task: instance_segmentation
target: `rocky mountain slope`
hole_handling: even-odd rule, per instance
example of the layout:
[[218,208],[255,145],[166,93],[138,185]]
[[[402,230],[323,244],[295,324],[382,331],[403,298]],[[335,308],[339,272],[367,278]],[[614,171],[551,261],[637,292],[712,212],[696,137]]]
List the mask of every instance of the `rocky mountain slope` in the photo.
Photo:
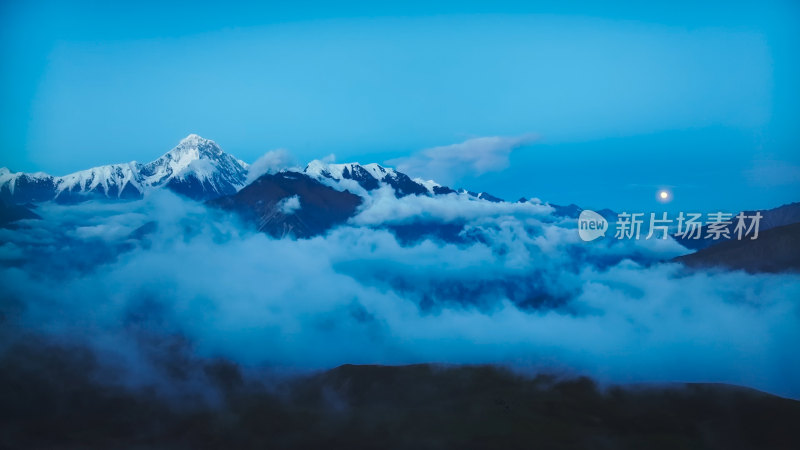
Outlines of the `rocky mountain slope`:
[[235,194],[213,200],[208,204],[237,213],[245,220],[253,224],[259,230],[276,237],[292,236],[297,237],[310,237],[321,233],[336,225],[344,222],[355,214],[357,208],[362,202],[361,197],[346,191],[339,191],[316,180],[302,173],[287,171],[274,174],[265,174]]

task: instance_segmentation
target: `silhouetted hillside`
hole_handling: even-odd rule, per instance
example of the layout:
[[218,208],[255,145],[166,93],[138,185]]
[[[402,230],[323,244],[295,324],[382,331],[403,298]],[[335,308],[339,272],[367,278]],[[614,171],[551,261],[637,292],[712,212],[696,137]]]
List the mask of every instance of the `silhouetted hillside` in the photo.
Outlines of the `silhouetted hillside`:
[[[602,449],[800,449],[800,403],[739,387],[700,384],[600,389],[588,378],[562,379],[544,374],[530,379],[493,366],[343,366],[314,375],[269,381],[245,376],[236,365],[223,361],[192,362],[171,351],[162,360],[174,383],[208,383],[195,394],[180,394],[180,388],[167,395],[150,388],[128,389],[121,383],[97,383],[99,362],[87,351],[43,345],[31,340],[8,349],[0,358],[0,448],[95,449],[179,449],[320,448],[471,449],[493,448]],[[179,349],[179,345],[165,345],[164,349]]]
[[800,222],[795,224],[777,227],[761,232],[757,239],[730,240],[698,251],[694,253],[676,258],[676,260],[690,267],[722,267],[736,270],[740,269],[752,272],[767,272],[800,271]]

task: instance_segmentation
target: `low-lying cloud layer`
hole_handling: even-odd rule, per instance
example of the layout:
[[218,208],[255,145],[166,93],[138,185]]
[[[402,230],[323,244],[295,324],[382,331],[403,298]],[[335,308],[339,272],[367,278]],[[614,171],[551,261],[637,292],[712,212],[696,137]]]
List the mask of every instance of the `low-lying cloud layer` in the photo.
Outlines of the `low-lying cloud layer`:
[[[163,191],[136,202],[107,204],[91,202],[70,206],[43,204],[37,211],[44,220],[23,222],[16,230],[0,230],[0,306],[3,349],[17,337],[31,334],[92,349],[106,365],[124,369],[116,382],[144,385],[161,382],[151,354],[162,352],[166,335],[185,339],[197,358],[226,358],[248,368],[267,367],[295,370],[327,368],[346,363],[398,364],[419,362],[500,363],[523,369],[587,374],[608,382],[710,381],[740,384],[800,398],[800,358],[795,348],[800,339],[800,277],[793,275],[755,275],[738,272],[688,272],[675,263],[661,263],[685,251],[673,241],[583,243],[579,240],[572,221],[554,218],[545,204],[495,204],[454,196],[395,199],[376,190],[358,217],[324,236],[306,240],[276,239],[244,229],[235,219]],[[402,245],[385,226],[415,220],[462,223],[469,238],[458,244],[428,240]]]

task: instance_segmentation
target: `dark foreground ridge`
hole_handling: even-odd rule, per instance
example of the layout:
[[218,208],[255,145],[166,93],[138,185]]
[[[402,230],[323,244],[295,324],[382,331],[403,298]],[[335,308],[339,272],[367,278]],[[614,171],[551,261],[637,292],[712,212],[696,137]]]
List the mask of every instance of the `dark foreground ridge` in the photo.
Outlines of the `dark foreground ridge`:
[[714,267],[735,270],[744,270],[751,273],[764,272],[783,272],[787,271],[800,272],[800,222],[769,229],[760,233],[757,239],[730,240],[675,259],[689,267],[705,269]]
[[502,448],[595,449],[800,449],[800,402],[732,386],[700,384],[599,389],[589,378],[563,380],[552,376],[523,377],[493,366],[343,366],[311,376],[254,381],[228,362],[204,362],[191,374],[176,365],[174,377],[206,378],[210,384],[196,402],[146,388],[135,389],[98,384],[91,368],[98,363],[86,352],[49,347],[32,356],[30,344],[22,344],[3,353],[0,377],[0,448],[92,449],[96,448],[133,449],[361,448],[456,449]]

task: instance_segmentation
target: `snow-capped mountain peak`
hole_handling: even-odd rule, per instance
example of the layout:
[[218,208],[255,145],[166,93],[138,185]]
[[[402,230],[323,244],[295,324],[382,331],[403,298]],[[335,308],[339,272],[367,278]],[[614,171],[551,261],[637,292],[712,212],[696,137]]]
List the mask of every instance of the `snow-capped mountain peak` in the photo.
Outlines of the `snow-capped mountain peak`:
[[169,183],[174,179],[185,180],[193,177],[210,183],[216,175],[220,175],[224,182],[240,188],[243,184],[245,178],[241,177],[241,173],[244,173],[246,178],[247,164],[227,154],[212,140],[206,139],[195,134],[191,134],[185,138],[174,148],[159,158],[143,167],[142,173],[145,178],[145,184],[153,186]]
[[176,159],[202,159],[200,158],[214,159],[219,157],[224,153],[217,143],[213,140],[207,139],[195,134],[191,134],[181,140],[177,146],[163,156],[171,156]]
[[175,147],[156,160],[142,166],[140,171],[144,186],[155,187],[167,186],[172,190],[190,197],[201,199],[213,198],[234,193],[243,186],[247,176],[247,164],[224,152],[216,142],[191,133]]

